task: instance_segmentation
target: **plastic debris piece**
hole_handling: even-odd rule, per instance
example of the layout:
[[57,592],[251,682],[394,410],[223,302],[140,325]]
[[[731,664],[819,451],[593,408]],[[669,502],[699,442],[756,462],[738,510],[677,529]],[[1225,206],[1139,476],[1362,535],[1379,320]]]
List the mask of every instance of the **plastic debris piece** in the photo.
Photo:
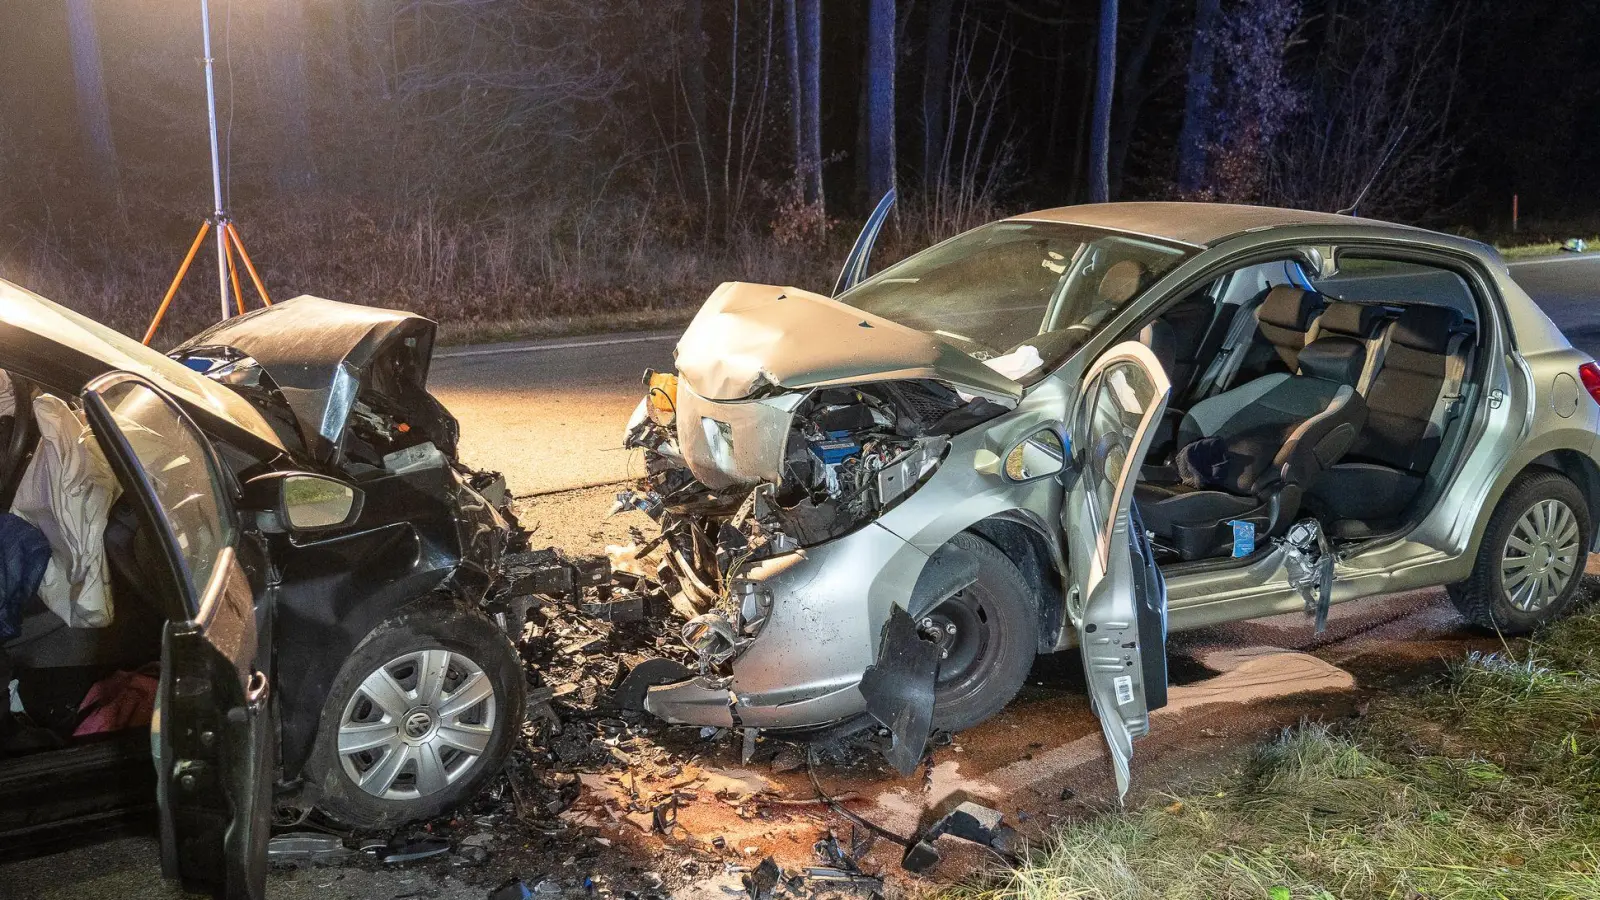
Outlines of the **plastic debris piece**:
[[778,883],[783,878],[783,871],[769,855],[749,873],[743,876],[741,880],[749,897],[753,900],[770,900]]
[[338,836],[319,832],[291,832],[275,836],[269,840],[267,848],[268,860],[273,863],[307,862],[320,863],[334,862],[346,858],[352,853]]

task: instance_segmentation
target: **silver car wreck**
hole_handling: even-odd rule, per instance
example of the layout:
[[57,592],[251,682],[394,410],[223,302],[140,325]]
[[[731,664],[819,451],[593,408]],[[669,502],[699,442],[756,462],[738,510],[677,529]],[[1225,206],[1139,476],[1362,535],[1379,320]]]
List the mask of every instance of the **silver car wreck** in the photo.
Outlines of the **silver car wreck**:
[[1593,539],[1599,484],[1600,371],[1534,306],[1490,247],[1464,239],[1348,216],[1252,207],[1171,203],[1112,204],[1051,210],[992,223],[925,250],[858,284],[886,202],[859,241],[833,298],[788,287],[725,283],[708,300],[676,347],[677,376],[654,373],[627,440],[645,451],[649,474],[632,499],[665,526],[638,560],[675,590],[700,671],[653,669],[643,706],[667,722],[789,732],[879,730],[890,761],[909,771],[933,729],[968,729],[1001,709],[1022,685],[1035,655],[1081,646],[1089,689],[1125,790],[1132,745],[1166,697],[1166,631],[1303,609],[1320,630],[1332,602],[1441,585],[1471,623],[1522,632],[1569,608]]

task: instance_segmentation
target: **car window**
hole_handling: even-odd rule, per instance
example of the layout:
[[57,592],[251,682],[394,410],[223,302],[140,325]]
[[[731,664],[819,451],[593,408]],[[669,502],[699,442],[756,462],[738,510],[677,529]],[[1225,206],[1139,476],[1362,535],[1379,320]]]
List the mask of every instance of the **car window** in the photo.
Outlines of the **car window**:
[[1103,556],[1109,548],[1118,496],[1131,467],[1136,469],[1142,461],[1132,457],[1141,424],[1152,406],[1159,400],[1155,384],[1142,366],[1132,362],[1116,362],[1099,375],[1086,393],[1086,420],[1081,435],[1088,442],[1084,476],[1087,480],[1091,520],[1100,524],[1099,547]]
[[1332,276],[1312,279],[1316,290],[1332,299],[1356,302],[1400,305],[1416,303],[1451,307],[1460,312],[1466,321],[1476,320],[1476,309],[1472,290],[1460,274],[1450,269],[1416,262],[1360,256],[1342,252],[1338,257],[1337,273]]
[[234,530],[219,473],[215,469],[202,435],[164,398],[139,382],[128,380],[111,385],[100,394],[149,481],[160,509],[173,532],[193,598],[203,597],[220,550],[233,544]]
[[[1005,221],[980,227],[906,259],[840,296],[839,301],[910,327],[935,334],[978,359],[989,360],[1016,352],[1038,361],[1021,370],[1020,380],[1027,384],[1051,370],[1143,291],[1195,251],[1128,234],[1061,223]],[[1018,370],[997,367],[1015,377]]]

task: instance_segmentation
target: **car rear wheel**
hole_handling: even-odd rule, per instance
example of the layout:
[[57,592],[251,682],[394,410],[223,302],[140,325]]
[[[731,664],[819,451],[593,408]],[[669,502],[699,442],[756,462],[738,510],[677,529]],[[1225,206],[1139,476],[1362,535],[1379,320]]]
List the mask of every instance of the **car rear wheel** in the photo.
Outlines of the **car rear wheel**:
[[381,827],[436,816],[473,797],[503,765],[523,720],[525,683],[520,660],[503,631],[481,614],[441,604],[416,607],[378,626],[346,661],[325,703],[307,777],[320,788],[316,806],[335,820],[357,827]]
[[1016,694],[1026,680],[1036,653],[1038,628],[1033,591],[1015,564],[991,543],[974,535],[965,534],[954,537],[951,543],[973,554],[980,562],[976,582],[939,605],[919,621],[924,633],[937,635],[942,657],[935,693],[933,727],[948,731],[960,731],[973,727],[999,712]]
[[1509,634],[1525,633],[1568,612],[1580,589],[1593,529],[1585,496],[1571,481],[1557,472],[1541,471],[1524,475],[1510,486],[1487,526],[1472,574],[1466,582],[1448,587],[1450,597],[1465,618],[1474,625]]

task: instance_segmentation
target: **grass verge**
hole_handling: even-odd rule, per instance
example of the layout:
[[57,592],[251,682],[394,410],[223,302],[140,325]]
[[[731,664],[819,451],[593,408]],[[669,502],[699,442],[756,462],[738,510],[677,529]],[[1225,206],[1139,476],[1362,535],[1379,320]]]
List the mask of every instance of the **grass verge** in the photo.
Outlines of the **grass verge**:
[[[1528,259],[1557,255],[1564,252],[1562,241],[1551,241],[1524,244],[1502,245],[1496,247],[1503,259],[1509,260]],[[1600,235],[1584,238],[1590,249],[1600,249]]]
[[440,323],[439,344],[455,346],[539,338],[553,338],[638,331],[676,330],[685,326],[699,309],[695,308],[643,308],[618,312],[560,316],[520,316],[492,322],[469,321],[460,323],[448,321]]
[[1253,751],[1246,764],[1225,777],[1129,813],[1108,815],[1065,828],[1025,866],[953,892],[954,896],[992,900],[1195,898],[1474,900],[1481,898],[1600,898],[1600,611],[1591,609],[1501,653],[1473,655],[1452,665],[1446,677],[1413,693],[1378,698],[1359,722],[1346,726],[1304,725]]

